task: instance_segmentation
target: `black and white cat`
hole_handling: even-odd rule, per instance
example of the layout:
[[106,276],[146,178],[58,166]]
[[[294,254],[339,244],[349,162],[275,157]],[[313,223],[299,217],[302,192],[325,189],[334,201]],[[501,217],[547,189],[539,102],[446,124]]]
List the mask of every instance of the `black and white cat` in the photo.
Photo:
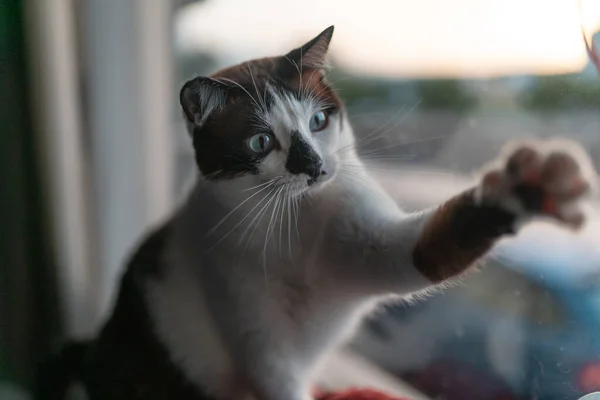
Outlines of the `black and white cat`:
[[406,296],[438,286],[464,272],[506,234],[510,234],[532,216],[548,216],[577,228],[584,219],[578,207],[567,207],[589,190],[591,181],[583,177],[582,166],[589,167],[589,160],[563,151],[551,151],[545,142],[512,147],[481,179],[479,184],[437,208],[418,213],[405,213],[371,176],[356,154],[353,133],[342,102],[324,78],[324,61],[333,30],[332,26],[304,45],[283,56],[253,60],[185,83],[179,96],[194,147],[199,174],[198,182],[181,208],[143,241],[130,260],[113,313],[95,341],[66,348],[44,380],[61,389],[44,399],[58,399],[71,378],[82,381],[91,399],[221,399],[308,400],[315,367],[326,354],[349,336],[363,315],[389,294]]

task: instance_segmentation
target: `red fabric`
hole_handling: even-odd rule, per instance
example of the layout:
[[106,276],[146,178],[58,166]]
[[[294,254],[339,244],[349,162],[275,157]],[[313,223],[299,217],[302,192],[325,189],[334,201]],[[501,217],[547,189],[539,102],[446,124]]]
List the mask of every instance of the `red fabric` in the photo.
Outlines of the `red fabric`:
[[316,400],[410,400],[404,398],[394,397],[378,391],[369,389],[353,389],[345,391],[332,393],[322,393],[317,395]]

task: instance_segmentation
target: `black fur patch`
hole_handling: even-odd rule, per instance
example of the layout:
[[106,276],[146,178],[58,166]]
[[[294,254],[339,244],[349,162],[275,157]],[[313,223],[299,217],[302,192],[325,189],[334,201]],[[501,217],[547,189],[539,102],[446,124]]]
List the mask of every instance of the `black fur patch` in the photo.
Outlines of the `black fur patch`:
[[156,336],[143,294],[142,284],[149,279],[159,279],[165,265],[160,262],[169,232],[168,225],[152,233],[139,248],[129,263],[129,267],[122,279],[117,302],[112,315],[105,325],[97,339],[93,342],[86,355],[81,376],[91,400],[128,400],[132,399],[147,400],[168,400],[175,399],[198,400],[212,400],[197,389],[171,361],[166,349]]
[[320,174],[322,165],[322,161],[318,154],[314,151],[308,143],[303,140],[301,134],[297,132],[291,134],[292,139],[288,157],[286,164],[286,169],[292,174],[298,174],[305,173],[309,175],[312,179],[316,179]]

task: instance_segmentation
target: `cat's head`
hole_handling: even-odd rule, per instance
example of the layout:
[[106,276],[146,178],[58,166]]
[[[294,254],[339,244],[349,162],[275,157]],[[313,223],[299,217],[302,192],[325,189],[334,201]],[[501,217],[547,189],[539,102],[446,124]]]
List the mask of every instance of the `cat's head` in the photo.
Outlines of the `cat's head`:
[[325,80],[324,71],[325,56],[333,33],[333,27],[329,27],[309,42],[285,55],[249,61],[220,71],[209,77],[197,77],[187,82],[181,90],[180,100],[195,149],[196,162],[202,175],[209,180],[239,180],[247,184],[257,185],[270,182],[278,186],[285,184],[291,193],[297,194],[331,179],[336,171],[336,152],[343,141],[343,110],[341,100]]

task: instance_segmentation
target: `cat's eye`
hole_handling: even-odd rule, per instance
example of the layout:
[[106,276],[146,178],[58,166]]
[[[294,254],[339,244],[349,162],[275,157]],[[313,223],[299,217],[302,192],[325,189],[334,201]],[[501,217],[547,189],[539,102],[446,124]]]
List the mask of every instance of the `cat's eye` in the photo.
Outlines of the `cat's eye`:
[[309,128],[312,133],[317,132],[322,130],[326,128],[328,124],[328,113],[325,111],[321,110],[311,116],[309,123]]
[[271,150],[273,143],[273,139],[271,135],[266,133],[261,133],[253,136],[249,139],[248,144],[251,151],[258,154],[264,154]]

